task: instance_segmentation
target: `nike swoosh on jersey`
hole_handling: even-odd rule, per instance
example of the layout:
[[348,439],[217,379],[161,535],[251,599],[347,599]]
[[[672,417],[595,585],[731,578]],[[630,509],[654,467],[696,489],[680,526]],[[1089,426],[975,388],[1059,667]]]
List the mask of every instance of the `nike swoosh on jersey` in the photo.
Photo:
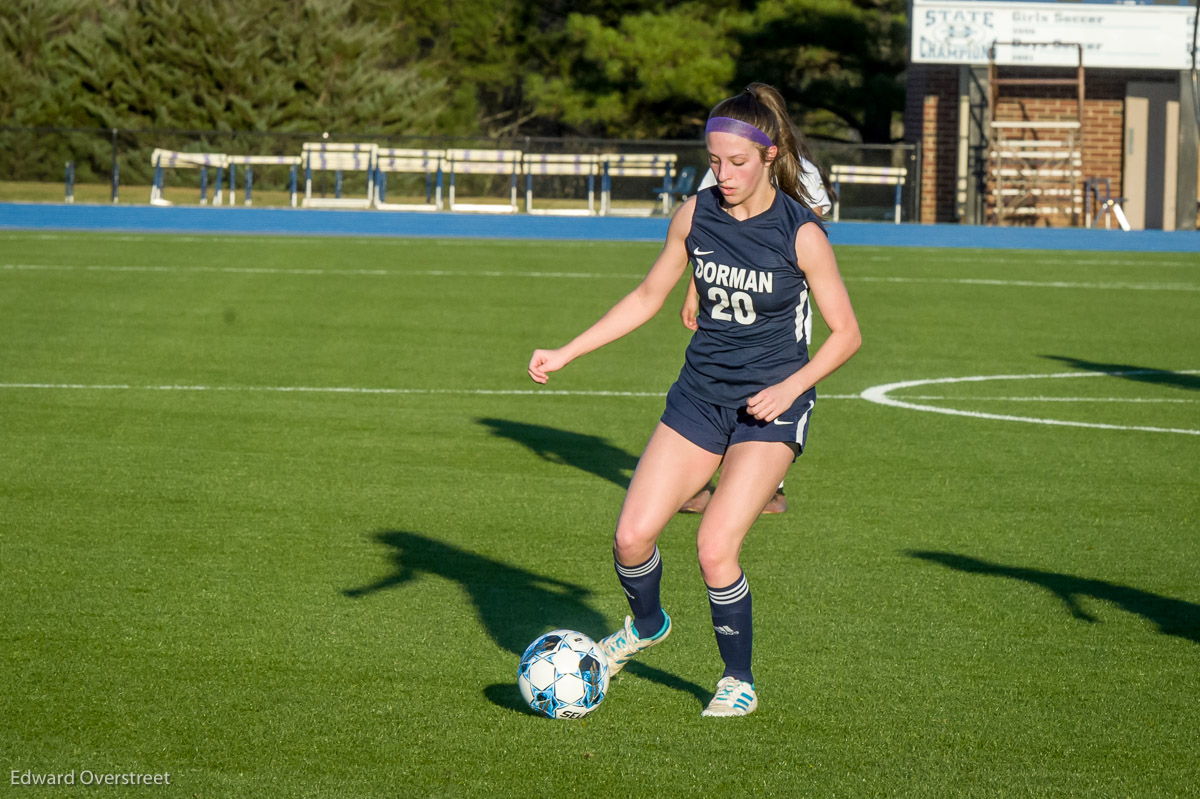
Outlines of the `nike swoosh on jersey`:
[[693,254],[697,256],[712,254],[715,252],[713,251],[701,251],[698,247],[694,249]]
[[785,421],[780,419],[776,419],[772,422],[777,425],[790,425],[795,424],[795,422],[789,421]]

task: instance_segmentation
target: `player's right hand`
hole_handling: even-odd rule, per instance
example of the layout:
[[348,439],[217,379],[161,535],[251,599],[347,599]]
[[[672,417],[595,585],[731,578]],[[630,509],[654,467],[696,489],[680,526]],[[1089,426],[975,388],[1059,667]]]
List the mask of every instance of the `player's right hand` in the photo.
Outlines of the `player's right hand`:
[[561,350],[547,350],[539,349],[534,351],[528,366],[528,373],[532,380],[540,384],[545,384],[548,379],[548,373],[559,370],[565,366],[568,361],[561,354]]

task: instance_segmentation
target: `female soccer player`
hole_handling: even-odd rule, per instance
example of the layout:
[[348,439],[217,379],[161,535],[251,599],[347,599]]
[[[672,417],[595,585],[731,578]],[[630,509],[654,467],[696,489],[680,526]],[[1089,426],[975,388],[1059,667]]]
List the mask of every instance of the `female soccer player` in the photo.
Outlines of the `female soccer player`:
[[[752,524],[803,447],[816,396],[814,386],[848,360],[861,344],[859,329],[832,250],[801,184],[795,132],[778,91],[757,83],[713,108],[706,127],[706,144],[717,185],[684,202],[672,218],[663,249],[640,284],[581,334],[559,349],[533,351],[527,373],[539,384],[572,361],[633,331],[655,315],[690,264],[700,296],[700,316],[679,376],[667,395],[666,408],[635,469],[618,519],[614,540],[615,567],[632,611],[622,628],[600,641],[615,674],[637,653],[666,639],[673,623],[660,604],[661,562],[656,540],[681,505],[707,483],[723,460],[723,474],[696,534],[698,554],[724,670],[704,716],[743,716],[756,710],[757,698],[751,666],[752,636],[751,592],[738,560],[741,546]],[[803,332],[811,315],[810,295],[832,332],[810,359]]]
[[[800,181],[804,188],[808,207],[823,219],[833,207],[830,195],[836,196],[827,176],[815,162],[806,143],[797,131],[797,143],[801,173]],[[698,330],[697,317],[699,310],[699,299],[694,279],[689,277],[685,298],[680,313],[684,326],[693,331]],[[715,488],[710,482],[680,507],[679,512],[700,514],[704,512]],[[782,480],[774,495],[760,513],[767,515],[785,513],[788,507]],[[718,184],[710,167],[701,182],[698,192]],[[806,330],[806,345],[810,343],[810,331]]]

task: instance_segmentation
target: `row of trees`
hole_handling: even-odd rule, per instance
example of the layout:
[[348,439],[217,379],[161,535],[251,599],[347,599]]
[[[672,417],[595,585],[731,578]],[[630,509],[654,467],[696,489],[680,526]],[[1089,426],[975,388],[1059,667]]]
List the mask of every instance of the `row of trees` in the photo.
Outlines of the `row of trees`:
[[388,135],[497,136],[530,135],[629,138],[698,138],[708,107],[754,79],[773,83],[788,97],[794,117],[810,134],[852,141],[893,141],[903,98],[906,35],[905,0],[694,0],[677,4],[656,0],[560,0],[7,0],[0,4],[0,125],[300,132],[349,131]]

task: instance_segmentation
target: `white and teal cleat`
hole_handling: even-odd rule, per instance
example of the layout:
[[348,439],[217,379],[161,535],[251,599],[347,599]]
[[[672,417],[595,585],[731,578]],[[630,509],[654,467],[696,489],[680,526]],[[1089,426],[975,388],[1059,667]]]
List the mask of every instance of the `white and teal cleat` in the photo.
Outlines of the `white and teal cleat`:
[[635,633],[631,616],[627,616],[623,628],[602,639],[599,643],[601,650],[608,656],[610,677],[619,672],[634,655],[666,639],[670,633],[672,626],[671,618],[664,612],[665,624],[657,634],[648,638],[641,638]]
[[753,712],[757,707],[757,697],[753,684],[743,681],[731,676],[723,677],[718,683],[716,693],[701,715],[708,717],[744,716]]

